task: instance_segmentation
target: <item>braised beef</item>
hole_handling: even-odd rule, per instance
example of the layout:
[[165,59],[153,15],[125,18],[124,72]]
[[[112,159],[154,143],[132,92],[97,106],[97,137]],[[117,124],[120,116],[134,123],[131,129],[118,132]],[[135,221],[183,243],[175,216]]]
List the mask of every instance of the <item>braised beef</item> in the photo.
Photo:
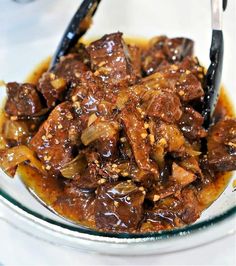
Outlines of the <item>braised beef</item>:
[[[44,73],[38,81],[37,85],[12,83],[7,84],[7,101],[5,107],[5,113],[1,114],[0,145],[0,166],[11,175],[15,174],[18,162],[14,164],[16,157],[21,162],[20,168],[26,167],[27,172],[34,171],[27,182],[32,183],[34,189],[40,188],[39,195],[48,195],[47,201],[55,211],[69,219],[100,231],[132,233],[160,231],[183,226],[194,222],[199,218],[200,214],[209,204],[209,197],[217,197],[219,183],[215,183],[223,172],[236,169],[236,119],[227,117],[227,110],[222,111],[221,101],[214,115],[213,124],[208,132],[203,127],[203,117],[198,113],[204,94],[204,69],[193,55],[193,41],[186,38],[169,38],[162,35],[151,40],[147,46],[125,44],[120,32],[106,35],[88,45],[79,43],[49,71]],[[25,154],[26,159],[22,164],[21,155],[22,147]],[[209,187],[214,187],[214,193],[208,192]],[[15,156],[11,157],[12,146]]]
[[151,94],[150,100],[149,98],[148,104],[146,110],[146,114],[151,117],[156,117],[161,119],[166,122],[173,123],[179,120],[182,114],[181,105],[179,98],[175,93],[167,91],[156,91],[155,93]]
[[165,36],[159,36],[152,39],[149,44],[148,48],[143,52],[142,59],[142,64],[143,70],[146,75],[150,75],[158,70],[159,66],[164,65],[168,65],[168,63],[173,63],[182,61],[186,56],[191,56],[193,52],[193,41],[189,39],[185,38],[176,38],[170,39]]
[[164,49],[163,49],[169,61],[174,63],[176,61],[181,61],[187,56],[191,56],[193,53],[193,41],[187,38],[173,38],[165,41]]
[[148,75],[152,74],[165,59],[166,61],[166,56],[163,49],[166,41],[169,39],[165,36],[159,36],[154,38],[150,41],[147,49],[143,51],[142,56],[142,68],[145,74]]
[[127,107],[123,109],[121,115],[121,119],[124,124],[124,128],[126,133],[134,155],[137,164],[141,169],[151,171],[157,171],[152,167],[149,156],[150,146],[148,142],[147,137],[148,136],[147,131],[144,126],[144,122],[142,118],[140,113],[135,108],[131,106],[127,106]]
[[209,132],[207,144],[208,148],[208,159],[210,167],[216,171],[231,171],[236,169],[236,119],[231,118],[227,118],[220,121],[211,127]]
[[87,48],[89,54],[91,59],[91,67],[95,75],[101,78],[102,81],[109,86],[124,85],[132,83],[134,79],[134,71],[130,60],[130,56],[128,48],[124,42],[122,38],[122,33],[118,32],[119,33],[115,33],[103,36],[101,39],[94,42],[90,44]]
[[130,59],[134,72],[137,77],[141,77],[142,76],[141,67],[141,57],[142,49],[135,45],[128,45],[128,47],[130,55]]
[[119,182],[121,183],[110,184],[106,184],[98,188],[96,196],[95,205],[96,212],[95,215],[95,220],[97,228],[105,230],[122,231],[133,230],[133,231],[137,230],[140,222],[141,222],[143,213],[143,209],[142,205],[144,200],[145,195],[134,183],[128,182]]
[[183,108],[183,112],[181,117],[179,121],[178,120],[178,124],[181,130],[185,137],[192,140],[206,137],[207,133],[205,129],[204,129],[202,125],[204,120],[200,113],[199,113],[193,109],[194,108],[188,106]]
[[48,108],[54,107],[58,103],[64,100],[66,93],[68,88],[73,88],[77,86],[81,81],[80,77],[88,70],[87,66],[82,62],[80,61],[80,57],[74,54],[70,54],[67,56],[63,57],[60,61],[55,67],[53,71],[44,73],[39,80],[38,85],[38,89],[43,95],[46,100]]
[[76,117],[72,103],[68,102],[63,102],[55,108],[50,114],[48,118],[41,126],[39,130],[36,134],[32,139],[30,143],[31,148],[36,152],[38,157],[45,163],[46,170],[58,170],[64,165],[73,159],[76,147],[77,147],[80,141],[79,137],[80,127],[80,121]]
[[171,225],[171,227],[178,226],[183,226],[184,224],[188,224],[193,222],[199,218],[201,207],[200,209],[200,204],[196,196],[197,192],[194,188],[188,188],[182,189],[182,192],[177,196],[168,197],[162,200],[158,201],[153,209],[146,212],[146,218],[150,223],[154,225],[155,229],[155,223],[160,222],[166,224],[166,223]]
[[7,84],[7,100],[5,106],[5,111],[8,115],[13,116],[33,116],[40,112],[43,108],[39,94],[37,93],[35,85],[27,83],[23,83],[21,84],[14,82],[12,82]]

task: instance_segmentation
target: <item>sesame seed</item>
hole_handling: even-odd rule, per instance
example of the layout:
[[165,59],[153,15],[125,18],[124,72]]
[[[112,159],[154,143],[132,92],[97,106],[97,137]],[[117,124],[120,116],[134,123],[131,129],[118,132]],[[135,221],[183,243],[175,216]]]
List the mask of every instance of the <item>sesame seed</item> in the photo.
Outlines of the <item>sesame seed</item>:
[[98,184],[102,184],[106,182],[106,179],[102,178],[99,180],[98,179]]
[[144,187],[140,187],[138,188],[140,191],[144,191]]
[[112,164],[112,168],[117,168],[117,164]]
[[74,73],[77,78],[80,78],[81,76],[82,75],[78,72],[76,72]]
[[183,90],[181,90],[178,92],[180,96],[183,96],[185,94]]
[[55,78],[55,74],[54,73],[50,73],[50,75],[49,73],[50,79],[54,79]]
[[81,106],[79,101],[74,101],[73,106],[74,108],[78,110],[79,109],[81,109]]
[[136,108],[138,112],[142,113],[142,109],[139,107]]
[[77,95],[73,95],[71,98],[73,102],[76,102],[78,99]]
[[46,138],[51,139],[53,137],[52,134],[48,133],[50,134],[47,134]]
[[146,121],[144,124],[144,128],[147,129],[149,128],[149,125]]
[[94,76],[98,76],[100,74],[98,70],[97,69],[94,73]]
[[66,117],[68,120],[72,120],[73,118],[72,114],[69,112],[67,114],[66,112]]
[[187,69],[185,73],[187,74],[189,74],[192,73],[188,70]]
[[11,115],[10,120],[14,121],[18,119],[18,117],[16,116],[12,116]]
[[107,63],[105,61],[101,61],[98,65],[100,67],[105,65]]
[[50,170],[51,168],[50,164],[49,166],[48,164],[45,168],[46,170]]
[[114,201],[114,204],[117,208],[119,204],[119,202],[115,201]]
[[46,140],[47,139],[45,135],[44,134],[41,138],[43,139],[41,140]]
[[126,199],[129,201],[132,199],[128,196]]
[[151,134],[150,133],[149,138],[151,145],[153,145],[155,141],[155,138],[153,134]]
[[162,145],[166,145],[167,143],[165,138],[161,138],[158,143]]
[[[178,66],[174,65],[173,66],[172,64],[171,69],[176,70],[178,70]],[[173,57],[175,57],[174,55]]]
[[144,140],[147,136],[147,133],[142,133],[141,136]]
[[160,198],[160,196],[158,195],[154,195],[153,200],[155,202],[159,200]]
[[63,128],[62,124],[59,123],[58,125],[58,129],[62,129]]
[[59,144],[60,143],[58,139],[55,139],[55,144]]
[[122,172],[121,175],[125,177],[129,175],[129,173],[127,172]]
[[123,138],[120,138],[120,140],[122,143],[126,142],[126,138],[125,137],[121,137]]

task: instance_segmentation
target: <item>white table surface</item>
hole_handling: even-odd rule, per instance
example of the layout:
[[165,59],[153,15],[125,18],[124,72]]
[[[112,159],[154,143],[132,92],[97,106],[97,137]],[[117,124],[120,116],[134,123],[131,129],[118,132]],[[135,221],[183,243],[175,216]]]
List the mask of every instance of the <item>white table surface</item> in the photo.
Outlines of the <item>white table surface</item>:
[[[53,245],[47,243],[29,236],[8,224],[4,219],[5,213],[5,207],[0,205],[0,265],[89,265],[236,265],[236,235],[232,235],[209,244],[192,249],[179,252],[160,255],[127,257],[123,256],[109,256],[83,253],[75,250]],[[5,12],[11,8],[12,12],[8,13],[13,17],[18,16],[23,9],[29,15],[31,8],[39,10],[52,1],[55,5],[55,12],[62,12],[59,5],[67,2],[68,8],[64,13],[65,20],[58,24],[58,28],[64,29],[64,24],[69,18],[70,14],[69,9],[77,5],[77,0],[36,0],[24,7],[16,4],[10,0],[0,0],[0,28],[1,32],[0,45],[4,45],[7,39],[4,39],[4,34],[8,34],[11,29],[8,18]],[[13,37],[13,41],[22,41],[16,31]],[[19,69],[18,76],[21,77],[26,74]],[[47,19],[46,14],[43,19]],[[45,34],[49,34],[46,29]],[[11,221],[11,217],[6,218]]]

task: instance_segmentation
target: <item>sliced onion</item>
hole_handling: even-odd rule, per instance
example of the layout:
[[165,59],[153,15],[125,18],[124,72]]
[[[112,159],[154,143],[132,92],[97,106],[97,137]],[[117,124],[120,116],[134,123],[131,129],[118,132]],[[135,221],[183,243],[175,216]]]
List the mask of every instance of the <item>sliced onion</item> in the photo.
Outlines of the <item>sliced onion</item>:
[[128,102],[129,98],[129,94],[127,90],[121,90],[118,95],[116,100],[116,104],[117,108],[121,110],[125,105]]
[[66,178],[72,178],[76,175],[81,173],[86,167],[87,166],[87,162],[85,157],[84,154],[80,154],[71,161],[65,165],[64,166],[60,171],[62,175]]
[[84,145],[87,145],[96,140],[100,138],[109,138],[117,134],[119,128],[119,124],[115,122],[107,121],[99,121],[101,122],[94,123],[83,131],[81,136],[81,140]]
[[3,137],[6,139],[14,140],[18,142],[22,140],[22,138],[25,138],[29,136],[30,135],[28,129],[27,125],[23,122],[22,121],[18,121],[6,120],[4,124],[3,125]]
[[2,128],[3,130],[3,125],[6,120],[6,118],[4,113],[0,108],[0,150],[5,149],[7,147],[7,143],[3,135]]
[[25,161],[29,161],[31,166],[32,166],[39,170],[40,172],[45,173],[45,171],[43,168],[43,164],[35,157],[34,152],[27,147],[28,146],[21,145],[8,149],[7,149],[1,154],[0,163],[1,168],[5,171],[8,172],[16,167],[21,163]]

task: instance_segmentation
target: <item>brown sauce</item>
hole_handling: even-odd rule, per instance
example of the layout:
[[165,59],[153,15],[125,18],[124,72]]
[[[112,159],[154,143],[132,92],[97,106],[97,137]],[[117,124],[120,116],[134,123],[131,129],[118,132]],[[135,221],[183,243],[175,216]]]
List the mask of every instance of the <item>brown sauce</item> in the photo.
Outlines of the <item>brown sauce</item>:
[[[18,168],[18,173],[25,184],[33,190],[46,204],[50,206],[59,214],[69,219],[89,227],[95,227],[94,221],[91,219],[85,223],[81,222],[80,218],[83,211],[82,208],[77,199],[67,194],[64,190],[64,180],[50,176],[46,177],[40,174],[38,171],[26,164],[21,164]],[[214,182],[207,185],[199,192],[199,200],[202,205],[202,209],[204,209],[210,205],[214,201],[218,198],[220,194],[224,191],[230,180],[232,173],[225,173],[227,174],[222,174],[216,177]],[[226,90],[222,87],[218,103],[215,112],[215,116],[219,117],[230,116],[234,116],[233,106],[228,97]],[[37,83],[38,79],[48,68],[51,59],[49,56],[39,64],[27,78],[25,82],[33,83]],[[144,47],[147,42],[146,40],[126,39],[127,42],[131,44],[137,44]]]

